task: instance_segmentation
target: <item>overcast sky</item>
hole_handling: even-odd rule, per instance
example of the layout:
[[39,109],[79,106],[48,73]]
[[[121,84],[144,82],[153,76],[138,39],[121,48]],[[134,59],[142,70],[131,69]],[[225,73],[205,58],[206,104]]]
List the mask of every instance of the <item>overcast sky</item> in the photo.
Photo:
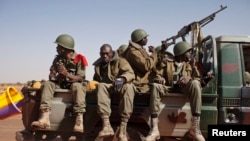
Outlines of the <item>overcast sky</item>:
[[[54,41],[59,34],[70,34],[75,40],[75,51],[82,54],[88,59],[89,65],[86,72],[87,79],[91,80],[93,76],[93,68],[92,64],[99,56],[99,49],[102,44],[107,43],[111,44],[112,48],[116,49],[122,44],[127,44],[130,39],[131,32],[138,28],[144,29],[150,36],[148,38],[148,45],[159,46],[161,41],[174,35],[184,26],[194,21],[197,21],[220,9],[220,5],[227,6],[225,10],[217,14],[215,20],[203,27],[202,31],[204,36],[209,35],[215,36],[226,35],[250,35],[250,0],[128,0],[124,1],[114,0],[46,0],[0,0],[0,45],[1,49],[0,62],[0,83],[5,83],[26,82],[29,80],[39,80],[48,78],[49,68],[56,53],[56,45]],[[173,51],[170,46],[169,51]]]

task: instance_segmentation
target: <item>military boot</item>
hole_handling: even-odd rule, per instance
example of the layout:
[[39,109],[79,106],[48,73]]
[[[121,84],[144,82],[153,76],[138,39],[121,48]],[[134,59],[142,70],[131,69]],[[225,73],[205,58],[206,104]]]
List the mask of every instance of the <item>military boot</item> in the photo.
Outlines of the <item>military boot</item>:
[[31,123],[31,126],[34,128],[38,128],[49,129],[50,127],[50,119],[49,121],[50,110],[48,109],[41,109],[40,113],[40,117],[39,117],[38,121],[35,121]]
[[158,118],[152,118],[151,123],[151,128],[149,133],[145,139],[145,141],[155,141],[160,139],[160,134],[158,128]]
[[201,133],[200,128],[200,117],[196,116],[193,116],[191,120],[192,124],[191,128],[190,128],[189,132],[195,140],[196,141],[205,141],[205,140]]
[[78,113],[77,112],[75,121],[74,130],[75,132],[79,132],[83,133],[84,132],[83,119],[83,113]]
[[116,132],[116,134],[114,138],[113,137],[113,141],[128,141],[127,136],[127,130],[126,132],[127,127],[127,123],[125,122],[121,122],[121,123]]
[[103,128],[102,129],[98,134],[98,138],[109,136],[110,136],[114,135],[114,131],[112,127],[111,126],[109,119],[109,116],[102,116]]

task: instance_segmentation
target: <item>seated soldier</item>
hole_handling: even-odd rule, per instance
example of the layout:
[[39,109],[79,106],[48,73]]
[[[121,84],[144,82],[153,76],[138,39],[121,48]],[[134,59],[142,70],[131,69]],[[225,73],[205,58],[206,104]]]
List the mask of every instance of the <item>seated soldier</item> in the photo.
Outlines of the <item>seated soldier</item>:
[[250,56],[246,56],[245,59],[245,76],[246,86],[249,87],[250,87]]
[[73,129],[74,131],[84,133],[83,120],[83,115],[86,110],[85,95],[86,97],[86,85],[84,81],[85,79],[85,69],[87,65],[87,61],[85,57],[79,54],[77,55],[74,49],[74,40],[71,36],[66,34],[61,34],[63,35],[58,36],[55,42],[57,45],[56,50],[57,48],[58,55],[56,55],[50,68],[49,80],[45,82],[41,88],[40,116],[38,120],[31,123],[32,128],[37,128],[50,129],[50,121],[49,117],[52,107],[52,100],[56,88],[71,89],[74,102],[73,109],[75,120],[75,124]]
[[197,68],[196,64],[191,62],[192,58],[193,49],[189,43],[182,41],[183,42],[178,42],[174,47],[175,63],[176,73],[177,83],[176,83],[181,91],[189,97],[190,101],[191,110],[192,114],[192,118],[191,119],[192,125],[189,131],[189,135],[193,136],[194,140],[201,141],[205,141],[205,140],[200,130],[200,120],[202,101],[201,91],[202,89],[201,84],[202,76]]
[[124,55],[124,51],[125,52],[128,46],[129,45],[123,44],[122,45],[121,44],[117,50],[118,55],[121,57],[125,56]]
[[[165,50],[164,45],[164,44],[160,46],[157,46],[155,49],[156,54],[157,52],[158,57],[158,61],[154,69],[155,73],[158,75],[162,76],[166,81],[165,85],[168,86],[173,86],[173,78],[175,70],[174,65],[174,55],[170,52]],[[167,46],[166,43],[165,46]]]
[[133,70],[129,64],[124,58],[120,57],[117,52],[113,51],[111,45],[107,44],[103,44],[100,49],[100,57],[93,63],[95,72],[94,75],[93,80],[99,82],[97,85],[97,111],[100,116],[102,120],[102,130],[98,134],[97,140],[105,137],[114,135],[114,132],[109,120],[109,118],[111,115],[111,94],[115,92],[120,96],[119,103],[119,111],[121,119],[120,120],[120,125],[117,131],[115,138],[118,138],[119,141],[129,141],[126,134],[127,130],[127,124],[133,111],[133,104],[135,92],[134,90],[134,86],[132,83],[135,77]]

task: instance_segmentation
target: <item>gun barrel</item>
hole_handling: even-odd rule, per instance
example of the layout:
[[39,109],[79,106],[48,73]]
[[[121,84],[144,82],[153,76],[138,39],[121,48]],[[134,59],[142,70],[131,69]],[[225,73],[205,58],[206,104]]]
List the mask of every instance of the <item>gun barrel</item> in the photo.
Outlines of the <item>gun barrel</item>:
[[227,6],[222,6],[221,4],[220,9],[206,17],[201,20],[200,20],[197,22],[193,22],[189,24],[188,25],[183,27],[177,34],[171,37],[166,39],[165,41],[168,42],[166,41],[172,40],[171,44],[170,42],[169,45],[174,44],[175,44],[175,41],[176,39],[181,37],[184,42],[185,40],[185,35],[187,35],[191,30],[191,26],[195,23],[200,23],[198,24],[202,27],[214,20],[215,17],[217,13],[218,13],[227,8]]
[[221,8],[215,12],[206,17],[199,21],[198,22],[201,26],[202,27],[209,23],[209,22],[213,21],[217,13],[221,12],[222,11],[228,7],[226,6],[222,6],[221,4]]

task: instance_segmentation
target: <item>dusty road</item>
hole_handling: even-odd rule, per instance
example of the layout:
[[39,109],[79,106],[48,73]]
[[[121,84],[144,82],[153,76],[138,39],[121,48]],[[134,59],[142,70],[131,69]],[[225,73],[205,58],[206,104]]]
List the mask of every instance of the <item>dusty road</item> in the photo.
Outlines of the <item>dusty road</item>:
[[[24,129],[21,117],[23,116],[20,114],[19,114],[3,120],[0,120],[0,141],[16,141],[16,132],[19,132],[23,130]],[[53,140],[54,141],[61,141],[61,139],[59,137]],[[71,141],[75,141],[75,139],[76,138],[72,137],[68,140]],[[27,141],[33,141],[33,139],[29,140]]]
[[6,119],[0,120],[0,140],[3,141],[16,141],[15,136],[17,131],[20,131],[24,129],[21,118],[21,114],[17,115],[16,115]]

